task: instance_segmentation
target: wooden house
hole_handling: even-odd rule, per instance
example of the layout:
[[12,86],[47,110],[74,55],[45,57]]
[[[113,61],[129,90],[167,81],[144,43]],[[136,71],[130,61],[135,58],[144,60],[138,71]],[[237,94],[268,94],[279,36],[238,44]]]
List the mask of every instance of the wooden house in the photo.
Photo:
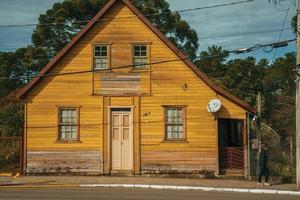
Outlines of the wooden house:
[[[17,96],[25,101],[24,150],[24,172],[28,174],[47,173],[106,174],[122,173],[129,174],[196,174],[209,172],[220,174],[233,170],[240,175],[247,175],[247,115],[256,111],[246,103],[216,85],[190,61],[144,16],[137,10],[129,0],[110,0],[78,34],[41,70],[40,74],[21,90]],[[214,114],[208,112],[207,105],[211,99],[219,99],[222,105],[219,111]]]

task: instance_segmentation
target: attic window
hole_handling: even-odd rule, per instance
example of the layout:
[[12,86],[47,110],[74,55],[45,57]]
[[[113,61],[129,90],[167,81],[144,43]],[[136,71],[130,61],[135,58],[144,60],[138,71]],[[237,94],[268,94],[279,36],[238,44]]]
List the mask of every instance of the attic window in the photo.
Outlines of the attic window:
[[133,45],[133,61],[134,69],[143,69],[147,67],[148,58],[147,45],[143,45],[137,44],[139,45]]
[[96,44],[98,45],[94,45],[93,60],[93,68],[96,70],[104,69],[108,69],[109,67],[108,56],[109,58],[108,51],[109,46],[108,45],[98,44],[100,45]]

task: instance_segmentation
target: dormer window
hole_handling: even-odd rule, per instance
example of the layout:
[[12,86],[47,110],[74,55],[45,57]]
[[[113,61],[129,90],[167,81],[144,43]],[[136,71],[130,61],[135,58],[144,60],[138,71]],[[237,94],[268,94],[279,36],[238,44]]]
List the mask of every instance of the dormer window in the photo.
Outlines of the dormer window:
[[136,69],[143,69],[147,68],[148,58],[147,45],[137,44],[135,45],[133,45],[133,68]]
[[93,67],[95,70],[108,69],[109,67],[109,54],[108,52],[109,46],[104,44],[96,44],[98,45],[94,45],[93,60]]

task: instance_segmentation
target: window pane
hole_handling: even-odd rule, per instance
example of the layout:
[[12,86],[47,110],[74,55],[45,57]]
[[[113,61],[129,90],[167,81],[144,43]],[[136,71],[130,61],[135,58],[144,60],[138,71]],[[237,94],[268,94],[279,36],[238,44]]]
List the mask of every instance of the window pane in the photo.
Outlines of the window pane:
[[167,139],[182,139],[184,138],[183,123],[183,108],[171,107],[167,107],[166,110],[166,123],[168,123],[164,126],[166,126],[166,135]]
[[94,47],[95,51],[96,52],[100,52],[101,51],[101,47],[98,45],[97,45]]
[[140,46],[139,45],[135,45],[134,48],[134,56],[141,56],[140,53]]
[[60,123],[59,134],[59,138],[63,140],[74,139],[78,138],[77,137],[77,112],[76,108],[63,108],[61,109],[60,110],[60,117],[59,115]]
[[108,67],[106,63],[103,63],[95,65],[95,69],[107,69],[107,67]]
[[172,139],[172,126],[168,125],[167,128],[167,139]]
[[136,66],[136,68],[146,67],[145,66],[144,64],[147,63],[147,46],[145,45],[135,45],[134,48],[134,63]]
[[146,48],[147,49],[145,45],[141,45],[140,48],[140,50],[146,52]]
[[66,127],[65,126],[61,126],[60,131],[60,139],[65,139],[66,137]]
[[100,46],[95,46],[94,49],[94,56],[100,56],[100,52],[101,50]]
[[147,51],[145,46],[145,50],[141,50],[140,55],[140,56],[145,57],[147,56]]
[[74,108],[70,109],[61,109],[60,112],[60,123],[71,123],[76,124],[77,115],[76,110],[77,109],[73,109]]
[[100,52],[96,52],[95,50],[94,55],[94,57],[100,57],[101,56]]
[[179,125],[178,127],[178,131],[183,132],[183,125]]
[[76,111],[72,110],[74,111],[70,111],[71,113],[71,118],[70,123],[76,124]]
[[107,65],[108,59],[106,58],[95,58],[94,61],[94,69],[107,69],[108,67],[108,63]]
[[184,138],[183,133],[184,132],[178,132],[178,138],[183,139]]
[[97,56],[107,56],[107,49],[108,49],[107,45],[98,45],[94,46],[94,55]]
[[171,109],[171,116],[169,117],[175,118],[176,116],[176,110],[175,109]]
[[107,57],[107,51],[102,51],[100,54],[101,57]]
[[101,63],[103,64],[107,64],[107,58],[101,58]]
[[107,53],[107,46],[103,45],[101,46],[100,47],[102,53]]
[[134,58],[134,68],[136,69],[145,68],[147,63],[147,58],[143,58],[138,57]]
[[167,117],[167,122],[168,124],[172,124],[173,122],[173,118],[169,117]]
[[106,45],[98,45],[94,46],[94,68],[97,69],[104,69],[108,68],[108,46]]

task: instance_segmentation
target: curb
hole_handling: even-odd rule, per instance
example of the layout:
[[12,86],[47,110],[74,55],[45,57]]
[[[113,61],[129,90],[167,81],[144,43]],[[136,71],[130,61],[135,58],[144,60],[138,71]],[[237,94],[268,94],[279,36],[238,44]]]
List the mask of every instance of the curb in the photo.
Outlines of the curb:
[[12,175],[12,173],[0,173],[0,178],[1,176],[4,177],[11,177]]
[[44,185],[40,185],[36,186],[38,185],[28,184],[7,184],[1,185],[0,183],[0,191],[3,188],[50,188],[67,187],[78,187],[78,185],[74,184],[60,184]]
[[215,191],[218,192],[232,192],[247,193],[264,194],[268,194],[289,195],[296,195],[300,196],[300,191],[277,190],[257,189],[248,189],[230,188],[226,188],[208,187],[188,186],[181,186],[161,185],[153,185],[133,184],[80,184],[79,187],[109,187],[114,188],[118,187],[129,188],[134,188],[153,189],[157,189],[166,190],[164,189],[173,190],[199,190],[207,192]]

